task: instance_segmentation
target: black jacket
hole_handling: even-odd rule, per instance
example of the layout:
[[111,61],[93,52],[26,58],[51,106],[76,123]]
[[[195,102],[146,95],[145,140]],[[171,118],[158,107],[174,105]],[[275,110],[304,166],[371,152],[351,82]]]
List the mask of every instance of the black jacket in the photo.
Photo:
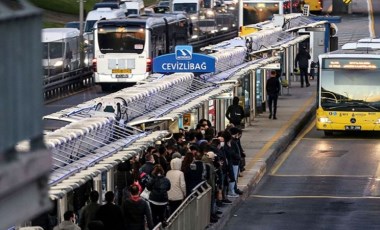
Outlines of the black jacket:
[[305,50],[303,50],[301,49],[299,53],[296,55],[295,62],[295,67],[299,66],[299,68],[308,68],[309,64],[308,65],[308,61],[311,57],[309,53]]
[[199,160],[196,160],[190,165],[190,169],[184,172],[184,175],[186,184],[186,188],[187,196],[191,194],[193,188],[197,186],[200,183],[205,180],[208,180],[210,175],[210,169],[208,165],[203,162]]
[[145,230],[145,217],[147,222],[149,229],[153,229],[153,225],[151,211],[148,203],[144,200],[140,198],[136,200],[129,198],[124,201],[124,202],[122,206],[123,216],[124,216],[125,224],[127,230]]
[[165,176],[161,175],[159,176],[153,176],[151,180],[148,183],[146,188],[151,192],[149,196],[149,200],[157,202],[168,202],[168,193],[166,193],[170,190],[171,186],[170,182]]
[[244,117],[244,112],[245,114],[243,107],[237,104],[233,104],[228,107],[226,112],[226,116],[229,121],[235,125],[239,125]]
[[280,83],[277,77],[270,77],[267,81],[266,86],[266,90],[267,94],[272,96],[274,95],[278,95],[280,91]]
[[112,203],[109,203],[102,205],[98,210],[96,214],[96,220],[98,220],[102,221],[104,225],[104,229],[107,229],[120,230],[124,229],[124,224],[122,212],[120,207]]

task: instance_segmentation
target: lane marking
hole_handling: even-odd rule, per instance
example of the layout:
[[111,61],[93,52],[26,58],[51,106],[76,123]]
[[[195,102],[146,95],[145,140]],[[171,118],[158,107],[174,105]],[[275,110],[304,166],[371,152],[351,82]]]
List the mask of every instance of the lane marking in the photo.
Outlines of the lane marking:
[[276,162],[274,166],[272,168],[269,174],[270,175],[274,175],[288,158],[293,151],[293,150],[299,143],[303,138],[314,126],[315,125],[314,122],[310,122],[310,123],[307,128],[302,131],[300,135],[296,138],[286,150],[279,158]]
[[251,195],[248,197],[259,198],[278,199],[380,199],[380,197],[370,196],[365,197],[359,196],[358,197],[352,196],[312,196],[276,196],[258,195]]
[[[333,136],[328,139],[322,139],[326,141],[326,140],[339,141],[358,141],[362,142],[363,140],[367,141],[371,141],[378,142],[378,139],[371,139],[361,138],[357,138],[353,139],[345,137],[337,137]],[[302,139],[307,140],[321,140],[321,137],[305,137]]]
[[304,175],[290,174],[270,174],[271,176],[276,177],[334,177],[351,178],[363,178],[368,179],[373,178],[373,175],[337,175],[308,175],[302,174]]
[[252,169],[255,163],[259,161],[275,142],[275,141],[279,139],[292,124],[298,119],[308,106],[312,103],[315,98],[316,93],[314,92],[313,94],[291,118],[284,126],[282,126],[280,130],[271,138],[266,143],[258,152],[248,163],[246,166],[247,169]]
[[374,21],[374,19],[373,4],[372,0],[367,0],[367,2],[369,13],[368,18],[369,16],[369,28],[370,36],[371,38],[375,38],[376,36]]

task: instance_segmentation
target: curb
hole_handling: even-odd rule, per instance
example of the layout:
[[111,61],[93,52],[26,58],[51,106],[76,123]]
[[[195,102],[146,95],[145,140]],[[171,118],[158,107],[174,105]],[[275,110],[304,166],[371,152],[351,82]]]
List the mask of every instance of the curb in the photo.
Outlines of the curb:
[[303,130],[305,126],[311,119],[314,116],[316,108],[316,104],[312,103],[305,111],[303,115],[293,123],[283,136],[279,138],[276,142],[264,155],[270,156],[263,162],[257,162],[251,170],[256,171],[252,177],[249,181],[249,184],[244,186],[243,191],[243,195],[233,200],[233,204],[225,208],[218,222],[210,225],[206,229],[215,230],[222,229],[228,222],[233,215],[233,213],[237,211],[240,205],[248,198],[250,194],[256,187],[261,180],[267,173],[267,169],[271,168],[276,160],[286,149],[299,133]]

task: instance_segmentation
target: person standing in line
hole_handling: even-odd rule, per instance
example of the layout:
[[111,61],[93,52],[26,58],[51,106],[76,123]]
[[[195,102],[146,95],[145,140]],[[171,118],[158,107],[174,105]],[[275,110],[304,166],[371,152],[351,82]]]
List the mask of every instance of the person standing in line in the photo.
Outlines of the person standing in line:
[[169,206],[170,212],[171,214],[179,207],[186,196],[186,186],[184,174],[181,170],[182,163],[182,159],[178,158],[173,158],[170,162],[171,170],[168,171],[166,175],[167,179],[170,181],[171,187],[169,191],[168,192]]
[[298,65],[299,66],[300,72],[301,87],[304,87],[304,80],[306,84],[306,88],[310,86],[308,78],[308,68],[309,64],[308,62],[311,57],[309,53],[307,52],[306,47],[307,46],[302,46],[300,49],[299,53],[296,55],[295,62],[295,67],[296,69]]
[[168,192],[171,188],[171,184],[169,180],[165,177],[163,168],[160,164],[156,164],[152,172],[152,179],[148,183],[146,187],[150,192],[149,199],[151,209],[152,213],[152,217],[154,226],[161,222],[164,223],[166,215],[166,208],[168,204]]
[[[232,137],[231,144],[231,145],[236,153],[238,154],[240,158],[239,161],[239,166],[237,169],[234,168],[234,175],[237,174],[237,176],[235,176],[236,182],[234,187],[235,191],[236,194],[241,195],[244,193],[237,187],[238,179],[240,173],[241,163],[243,159],[243,155],[242,148],[240,142],[240,131],[238,128],[234,127],[229,130],[229,131]],[[236,160],[238,159],[233,159],[233,161]],[[237,170],[237,172],[235,172],[235,170]]]
[[277,105],[278,95],[280,91],[280,83],[276,76],[276,71],[272,69],[270,78],[267,80],[266,85],[266,90],[268,97],[269,116],[269,119],[271,119],[273,115],[273,119],[277,119],[276,115],[277,109]]
[[90,202],[82,209],[80,217],[79,226],[84,230],[88,230],[88,225],[91,221],[95,220],[95,217],[98,210],[101,205],[98,202],[99,197],[99,193],[96,191],[94,190],[90,192],[89,199],[90,197]]
[[145,230],[145,221],[149,229],[153,229],[153,224],[151,211],[148,202],[141,198],[139,194],[139,189],[137,185],[130,185],[129,190],[131,196],[125,200],[122,205],[122,211],[124,216],[125,224],[127,230]]
[[243,107],[239,105],[239,98],[235,96],[233,99],[233,104],[228,107],[225,115],[231,124],[232,124],[236,127],[241,127],[241,121],[243,120],[244,116],[244,111]]
[[98,220],[102,221],[104,225],[104,229],[120,230],[124,229],[124,223],[123,216],[121,210],[121,208],[115,204],[114,205],[115,196],[113,192],[109,191],[105,193],[105,198],[106,204],[102,205],[98,210],[96,214],[96,220]]
[[224,131],[222,135],[224,139],[225,144],[223,148],[224,151],[227,159],[228,165],[228,169],[229,187],[227,197],[230,198],[236,198],[240,196],[235,192],[235,186],[237,182],[238,171],[240,162],[240,153],[235,150],[237,149],[233,146],[232,141],[232,136],[230,132],[228,131]]
[[63,221],[52,230],[81,230],[81,228],[75,223],[76,221],[76,216],[73,211],[66,211],[64,214],[64,221]]

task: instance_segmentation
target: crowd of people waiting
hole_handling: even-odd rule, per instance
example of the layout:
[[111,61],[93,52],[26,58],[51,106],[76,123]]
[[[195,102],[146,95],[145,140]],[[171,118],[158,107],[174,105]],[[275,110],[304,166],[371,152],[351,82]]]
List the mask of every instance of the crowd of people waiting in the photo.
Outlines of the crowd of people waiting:
[[216,133],[209,120],[201,119],[195,129],[189,130],[180,129],[179,133],[175,133],[163,143],[158,143],[154,146],[148,147],[144,153],[118,165],[115,181],[116,188],[115,193],[111,191],[106,192],[104,198],[106,203],[102,205],[98,204],[99,196],[98,191],[91,191],[87,205],[83,207],[79,215],[79,227],[75,222],[76,215],[71,210],[65,213],[63,222],[56,226],[54,230],[67,229],[82,229],[86,230],[111,229],[117,230],[122,229],[145,229],[146,225],[150,230],[159,223],[165,224],[165,220],[175,211],[198,184],[206,180],[212,188],[211,215],[210,222],[217,222],[221,213],[218,208],[232,203],[231,198],[235,198],[243,193],[237,187],[237,182],[241,172],[245,170],[245,154],[240,142],[242,130],[231,124],[223,131]]

